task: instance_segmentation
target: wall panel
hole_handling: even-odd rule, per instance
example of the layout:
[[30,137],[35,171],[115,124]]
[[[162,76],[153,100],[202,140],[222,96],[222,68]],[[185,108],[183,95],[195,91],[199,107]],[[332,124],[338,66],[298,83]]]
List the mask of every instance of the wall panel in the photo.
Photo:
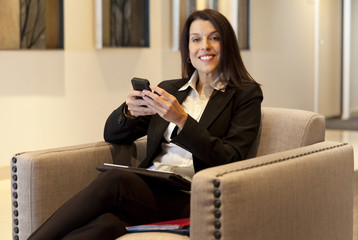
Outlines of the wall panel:
[[0,49],[19,49],[20,45],[20,0],[0,0]]

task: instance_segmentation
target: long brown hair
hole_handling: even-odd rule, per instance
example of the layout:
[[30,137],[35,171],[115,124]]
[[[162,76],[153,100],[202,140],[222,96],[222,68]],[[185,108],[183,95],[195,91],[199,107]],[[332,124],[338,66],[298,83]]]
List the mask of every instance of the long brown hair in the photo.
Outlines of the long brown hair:
[[189,54],[189,45],[190,27],[193,21],[198,19],[210,21],[218,32],[220,37],[221,51],[220,56],[219,69],[224,75],[225,79],[229,80],[229,87],[239,87],[246,83],[253,83],[257,84],[255,80],[251,76],[246,69],[242,60],[237,39],[233,29],[227,18],[217,11],[210,9],[206,9],[193,12],[187,19],[184,25],[180,41],[180,47],[182,70],[182,78],[189,78],[194,73],[195,69],[192,64],[188,62]]

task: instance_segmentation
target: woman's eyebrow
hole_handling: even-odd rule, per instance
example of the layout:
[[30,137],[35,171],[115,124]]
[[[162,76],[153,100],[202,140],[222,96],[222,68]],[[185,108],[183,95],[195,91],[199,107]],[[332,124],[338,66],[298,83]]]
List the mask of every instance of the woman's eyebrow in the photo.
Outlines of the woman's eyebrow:
[[[217,32],[219,31],[215,31],[211,32],[208,34],[209,36],[215,34],[219,33]],[[200,35],[202,34],[196,33],[190,33],[190,36],[195,35]]]
[[218,31],[214,31],[209,34],[209,35],[218,34]]

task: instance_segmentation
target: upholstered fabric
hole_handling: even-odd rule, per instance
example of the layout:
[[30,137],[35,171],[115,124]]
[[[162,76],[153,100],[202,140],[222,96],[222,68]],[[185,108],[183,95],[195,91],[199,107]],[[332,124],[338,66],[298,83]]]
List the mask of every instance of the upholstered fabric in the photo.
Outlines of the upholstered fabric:
[[352,239],[353,222],[352,218],[353,200],[352,184],[353,174],[353,151],[351,145],[332,142],[325,142],[284,152],[267,155],[247,161],[238,162],[204,170],[194,176],[192,188],[191,239],[214,239],[215,234],[223,239],[263,239],[267,240],[288,239],[293,240],[312,239]]
[[63,148],[59,148],[18,154],[11,160],[12,176],[16,176],[16,181],[12,178],[12,192],[18,196],[13,195],[13,216],[19,224],[14,224],[14,232],[19,231],[19,235],[23,240],[53,213],[64,202],[91,182],[98,174],[96,167],[102,166],[104,162],[108,162],[117,161],[117,159],[131,159],[132,160],[122,164],[137,165],[133,146],[120,145],[113,145],[103,142],[87,144]]
[[276,152],[283,151],[312,144],[319,142],[324,141],[325,137],[325,118],[320,114],[302,110],[297,110],[277,108],[262,108],[262,121],[260,133],[256,142],[257,144],[257,151],[252,157],[260,156]]
[[[192,185],[191,239],[215,239],[214,234],[223,239],[259,239],[348,239],[351,226],[351,201],[350,170],[353,174],[353,157],[350,145],[339,146],[339,143],[314,143],[324,141],[324,117],[318,114],[300,110],[263,108],[261,132],[253,152],[262,157],[205,170],[195,175]],[[12,161],[13,223],[14,238],[25,239],[65,201],[85,186],[99,174],[94,168],[102,166],[105,161],[137,166],[145,154],[145,137],[133,145],[114,145],[103,142],[17,154]],[[148,233],[125,235],[119,239],[188,239],[187,237],[174,234]],[[229,171],[249,167],[247,171]],[[252,166],[265,164],[261,167],[252,167]],[[307,148],[301,148],[306,145],[312,145]],[[339,233],[341,237],[333,238]]]

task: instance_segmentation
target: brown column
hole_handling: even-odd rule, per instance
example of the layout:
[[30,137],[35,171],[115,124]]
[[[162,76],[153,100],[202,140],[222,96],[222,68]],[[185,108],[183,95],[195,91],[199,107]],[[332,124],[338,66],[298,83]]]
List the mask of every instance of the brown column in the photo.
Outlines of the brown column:
[[59,8],[60,10],[59,1],[50,0],[46,0],[46,48],[59,48],[60,42],[60,17],[59,15],[60,13]]

